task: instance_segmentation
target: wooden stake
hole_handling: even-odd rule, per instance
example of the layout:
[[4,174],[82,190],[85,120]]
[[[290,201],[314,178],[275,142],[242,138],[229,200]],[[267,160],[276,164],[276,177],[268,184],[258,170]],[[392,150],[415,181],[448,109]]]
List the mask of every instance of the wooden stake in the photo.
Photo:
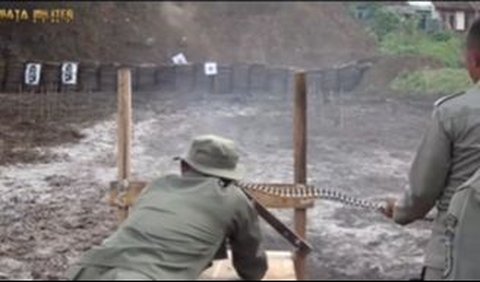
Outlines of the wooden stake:
[[[117,153],[118,181],[122,182],[123,180],[129,181],[131,177],[131,161],[130,157],[131,145],[132,119],[131,72],[129,68],[123,68],[118,70],[118,100],[117,131]],[[119,208],[119,220],[122,221],[127,217],[128,211],[128,207],[123,208]]]
[[[307,146],[307,134],[306,130],[307,126],[307,112],[306,77],[305,72],[300,72],[295,74],[295,87],[294,110],[294,183],[306,184],[307,176],[306,158]],[[296,233],[304,239],[306,238],[306,227],[307,221],[305,208],[297,208],[294,212],[294,221]],[[307,278],[306,267],[307,254],[297,253],[295,257],[295,268],[298,280],[304,280]]]

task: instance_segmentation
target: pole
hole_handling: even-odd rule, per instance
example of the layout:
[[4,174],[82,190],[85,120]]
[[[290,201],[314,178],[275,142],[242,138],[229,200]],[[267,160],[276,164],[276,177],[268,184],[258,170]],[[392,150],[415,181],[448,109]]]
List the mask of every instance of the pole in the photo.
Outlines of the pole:
[[[297,184],[306,184],[307,176],[306,158],[307,144],[307,134],[306,130],[307,126],[307,112],[306,77],[305,72],[300,72],[295,74],[295,87],[294,110],[294,182]],[[296,208],[294,212],[294,228],[297,234],[305,240],[306,236],[306,226],[307,222],[306,213],[306,208]],[[298,280],[305,280],[307,276],[306,269],[307,253],[296,252],[295,257],[295,269]]]
[[[130,156],[131,148],[132,118],[132,99],[131,94],[132,90],[131,85],[131,71],[127,68],[122,68],[118,70],[118,96],[117,132],[117,153],[118,183],[126,183],[128,185],[131,175],[131,160]],[[123,221],[127,217],[128,211],[128,207],[119,207],[119,214],[118,212],[119,221]],[[125,189],[126,187],[121,187]]]

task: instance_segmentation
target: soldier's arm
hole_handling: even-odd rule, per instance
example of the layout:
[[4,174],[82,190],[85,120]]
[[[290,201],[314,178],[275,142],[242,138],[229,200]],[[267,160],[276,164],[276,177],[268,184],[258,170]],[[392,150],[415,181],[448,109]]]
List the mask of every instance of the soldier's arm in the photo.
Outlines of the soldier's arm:
[[396,204],[393,210],[393,219],[400,224],[407,224],[424,217],[434,206],[436,201],[444,190],[450,167],[451,159],[451,147],[452,143],[441,119],[439,108],[436,108],[433,113],[431,123],[424,136],[416,155],[409,174],[409,179],[410,185]]
[[230,242],[233,260],[233,265],[238,274],[242,279],[251,280],[259,280],[264,276],[267,269],[268,268],[266,254],[263,245],[261,232],[257,213],[250,201],[245,196],[243,207],[238,211],[234,225],[234,227],[230,235]]

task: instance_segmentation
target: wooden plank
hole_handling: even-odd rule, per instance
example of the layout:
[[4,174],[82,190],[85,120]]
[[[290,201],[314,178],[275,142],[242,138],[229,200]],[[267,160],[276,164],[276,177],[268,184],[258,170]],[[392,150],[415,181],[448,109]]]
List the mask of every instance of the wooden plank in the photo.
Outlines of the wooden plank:
[[[306,72],[300,72],[295,74],[295,87],[294,110],[294,182],[297,183],[306,184],[307,176],[306,158],[307,146],[307,117]],[[306,240],[306,227],[307,221],[305,208],[296,208],[294,212],[295,231],[300,236]],[[297,252],[295,255],[295,268],[298,280],[307,280],[306,265],[307,254]]]
[[[267,251],[268,266],[269,267],[263,279],[261,280],[296,280],[292,253],[284,251]],[[204,271],[199,278],[199,280],[240,280],[231,262],[231,251],[228,251],[228,259],[218,260],[214,261],[212,266]]]
[[140,194],[146,186],[148,182],[142,181],[131,181],[130,183],[129,181],[129,185],[125,198],[125,203],[128,207],[129,208],[134,205],[136,201]]
[[[130,157],[131,145],[132,119],[132,111],[131,104],[132,106],[131,89],[131,71],[127,68],[122,68],[118,70],[118,84],[117,95],[118,101],[117,128],[117,155],[118,181],[129,181],[131,176],[131,161]],[[119,221],[123,221],[127,216],[128,212],[128,208],[123,207],[119,208],[118,217]]]
[[295,247],[298,252],[307,253],[311,251],[312,247],[297,234],[282,222],[274,215],[268,211],[268,209],[255,199],[247,190],[242,190],[253,203],[253,205],[257,212],[259,216],[265,220],[270,226],[280,234],[289,242]]
[[120,208],[125,207],[123,208],[128,209],[135,204],[136,201],[140,194],[147,185],[148,183],[144,181],[131,181],[128,183],[128,187],[126,187],[126,192],[121,194],[118,189],[120,181],[111,181],[110,184],[110,197],[111,195],[110,201],[110,205],[119,207]]
[[[262,192],[262,191],[249,190],[249,193],[258,201],[263,205],[268,208],[286,209],[287,208],[309,208],[314,205],[315,199],[309,198],[293,198],[283,197]],[[137,198],[141,192],[149,183],[145,181],[129,181],[126,195],[125,196],[125,205],[131,206],[135,203]],[[118,184],[118,181],[114,181],[109,184],[113,191]],[[276,183],[271,185],[282,186],[293,186],[290,184],[278,184]],[[119,196],[117,192],[117,197]]]

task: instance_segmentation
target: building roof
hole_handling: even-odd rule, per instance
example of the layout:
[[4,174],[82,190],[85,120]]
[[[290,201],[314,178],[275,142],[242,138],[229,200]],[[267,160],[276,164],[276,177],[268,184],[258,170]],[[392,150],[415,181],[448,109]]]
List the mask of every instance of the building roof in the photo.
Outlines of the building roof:
[[408,2],[406,1],[356,1],[357,4],[370,4],[374,3],[391,6],[404,6],[408,5]]
[[380,1],[377,3],[380,3],[384,5],[399,6],[404,6],[408,5],[408,1]]
[[437,10],[469,10],[474,11],[476,8],[477,10],[480,8],[476,2],[472,1],[432,1],[432,3]]

